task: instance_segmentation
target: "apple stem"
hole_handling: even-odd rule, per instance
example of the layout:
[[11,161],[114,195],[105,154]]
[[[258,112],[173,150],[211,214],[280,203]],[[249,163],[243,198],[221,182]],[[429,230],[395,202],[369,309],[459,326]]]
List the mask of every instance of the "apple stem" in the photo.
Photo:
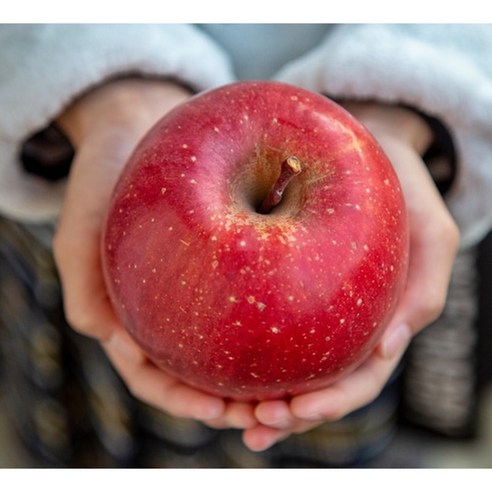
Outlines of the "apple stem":
[[273,185],[271,189],[258,208],[258,212],[262,214],[267,214],[271,212],[271,210],[281,202],[284,192],[291,180],[302,171],[300,160],[294,156],[290,156],[282,162],[281,166],[280,175]]

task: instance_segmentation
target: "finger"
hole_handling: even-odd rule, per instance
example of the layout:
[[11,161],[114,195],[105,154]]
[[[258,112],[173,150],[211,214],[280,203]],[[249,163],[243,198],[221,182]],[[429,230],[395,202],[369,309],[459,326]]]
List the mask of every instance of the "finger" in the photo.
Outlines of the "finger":
[[265,401],[258,404],[255,410],[255,415],[259,422],[263,425],[281,430],[282,429],[287,429],[293,426],[297,423],[297,419],[291,412],[289,404],[287,401],[278,400],[274,401]]
[[73,329],[82,334],[100,340],[107,340],[113,332],[119,328],[119,322],[116,317],[108,297],[106,286],[101,271],[98,234],[92,240],[87,233],[88,240],[81,245],[77,243],[76,234],[70,234],[70,228],[62,236],[58,236],[55,248],[57,265],[62,283],[65,316],[68,322]]
[[280,430],[261,425],[260,425],[253,428],[245,430],[242,437],[244,445],[252,451],[257,452],[263,451],[274,445],[274,444],[283,440],[290,436],[291,432],[287,430]]
[[[413,335],[439,317],[444,308],[451,274],[459,243],[459,232],[421,159],[416,154],[401,152],[397,156],[394,150],[393,160],[400,176],[405,193],[409,217],[410,237],[410,253],[408,275],[404,292],[394,316],[379,345],[380,354],[391,359],[394,352],[398,350],[399,338],[404,327],[410,327]],[[404,165],[399,162],[403,156]]]
[[221,399],[207,394],[186,385],[158,368],[149,361],[143,353],[134,343],[126,332],[118,331],[109,340],[103,343],[103,347],[114,366],[124,380],[129,390],[136,398],[179,418],[192,418],[198,420],[220,419],[225,410],[225,402]]
[[254,414],[254,408],[250,403],[234,402],[229,402],[226,407],[224,414],[218,419],[208,420],[204,422],[207,426],[217,429],[225,429],[229,428],[242,429],[246,429],[251,428],[258,424],[258,422]]
[[286,439],[292,434],[306,432],[320,425],[320,422],[312,422],[298,421],[295,426],[288,429],[277,429],[262,425],[256,426],[243,432],[243,443],[251,450],[257,452],[261,452]]
[[327,388],[297,396],[292,399],[290,406],[293,415],[300,419],[315,421],[335,421],[339,420],[351,412],[370,403],[378,396],[398,364],[411,339],[409,331],[405,343],[401,345],[398,352],[390,359],[382,359],[377,352],[373,353],[369,359],[352,373],[340,381]]

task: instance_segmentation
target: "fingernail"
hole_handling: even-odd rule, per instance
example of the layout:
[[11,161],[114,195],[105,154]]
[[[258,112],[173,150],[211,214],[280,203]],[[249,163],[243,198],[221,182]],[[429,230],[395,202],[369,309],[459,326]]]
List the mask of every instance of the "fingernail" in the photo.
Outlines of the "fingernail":
[[389,332],[383,339],[381,345],[381,352],[383,357],[387,359],[393,358],[403,351],[408,345],[411,338],[411,332],[410,327],[405,323],[403,323],[398,325]]

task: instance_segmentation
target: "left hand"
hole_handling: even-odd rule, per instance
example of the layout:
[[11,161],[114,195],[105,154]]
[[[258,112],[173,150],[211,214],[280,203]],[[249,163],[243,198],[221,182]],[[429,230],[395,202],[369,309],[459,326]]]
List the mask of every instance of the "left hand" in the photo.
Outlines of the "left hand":
[[190,96],[188,90],[171,81],[129,77],[110,81],[87,92],[65,109],[57,119],[57,124],[71,141],[76,151],[54,241],[54,252],[63,290],[65,312],[67,319],[74,330],[99,342],[131,393],[137,398],[176,417],[200,420],[218,418],[228,427],[247,427],[255,424],[252,407],[225,401],[190,387],[154,365],[131,338],[118,320],[111,305],[102,273],[100,253],[100,240],[105,215],[113,187],[130,154],[140,139],[158,119]]
[[459,240],[458,230],[432,180],[421,157],[431,142],[432,134],[426,123],[414,111],[394,106],[388,106],[370,103],[348,103],[345,107],[370,130],[382,146],[398,174],[408,208],[410,232],[410,254],[409,271],[405,290],[394,315],[377,346],[368,360],[353,372],[329,387],[294,397],[291,401],[264,401],[255,407],[255,416],[259,424],[244,431],[243,440],[250,449],[257,451],[263,450],[294,433],[306,432],[324,422],[335,421],[371,402],[378,396],[401,359],[413,336],[437,318],[444,308],[450,276],[457,251]]

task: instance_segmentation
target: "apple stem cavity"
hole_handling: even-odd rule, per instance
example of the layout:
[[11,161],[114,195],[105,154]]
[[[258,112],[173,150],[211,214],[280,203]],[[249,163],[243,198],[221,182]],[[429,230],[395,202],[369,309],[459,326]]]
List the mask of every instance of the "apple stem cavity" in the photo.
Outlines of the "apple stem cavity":
[[263,214],[269,214],[281,201],[285,191],[288,185],[294,177],[301,173],[302,169],[299,159],[294,156],[290,156],[282,162],[281,166],[280,175],[273,185],[269,192],[263,200],[257,210],[258,213]]

